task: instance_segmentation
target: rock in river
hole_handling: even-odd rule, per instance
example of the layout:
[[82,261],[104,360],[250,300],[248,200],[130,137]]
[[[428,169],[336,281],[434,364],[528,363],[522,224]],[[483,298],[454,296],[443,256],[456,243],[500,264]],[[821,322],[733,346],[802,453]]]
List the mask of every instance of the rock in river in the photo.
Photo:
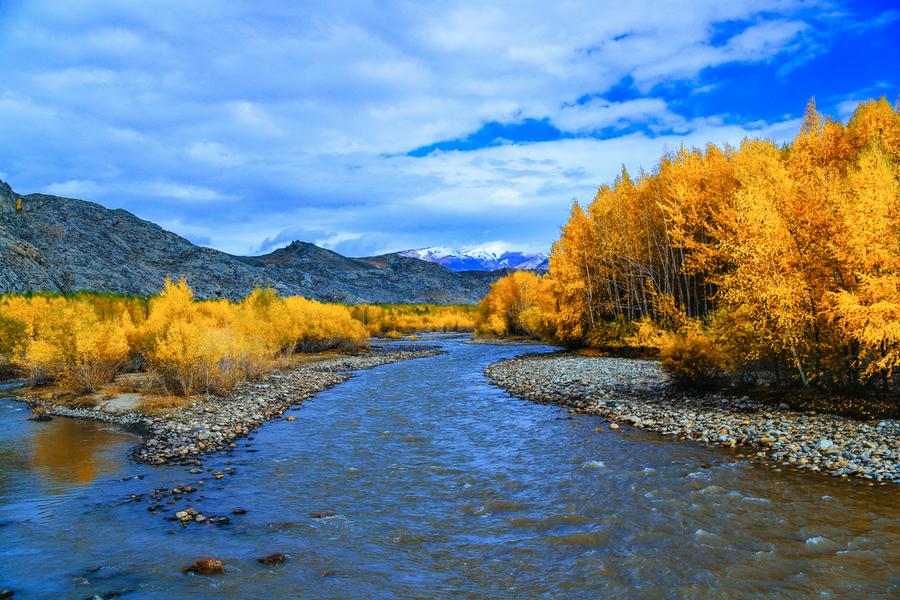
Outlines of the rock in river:
[[205,559],[200,559],[190,566],[181,570],[185,573],[195,573],[201,575],[225,574],[225,570],[224,565],[220,559],[207,558]]
[[282,552],[278,552],[258,559],[257,558],[258,562],[267,565],[275,565],[283,563],[286,559],[286,555]]

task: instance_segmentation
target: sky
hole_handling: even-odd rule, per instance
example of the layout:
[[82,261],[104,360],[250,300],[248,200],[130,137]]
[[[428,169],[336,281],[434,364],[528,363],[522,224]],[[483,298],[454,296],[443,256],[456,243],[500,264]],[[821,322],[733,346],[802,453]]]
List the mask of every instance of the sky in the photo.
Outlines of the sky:
[[0,0],[0,177],[21,194],[40,192],[91,200],[111,208],[123,208],[201,244],[236,254],[262,254],[299,238],[354,257],[433,245],[464,247],[484,245],[530,251],[548,251],[574,202],[589,203],[600,185],[612,183],[624,164],[632,174],[653,168],[663,153],[708,143],[737,144],[746,136],[785,141],[795,136],[807,102],[814,96],[820,111],[846,120],[859,100],[884,96],[894,103],[900,92],[900,9],[890,2],[728,0],[547,2],[324,2]]

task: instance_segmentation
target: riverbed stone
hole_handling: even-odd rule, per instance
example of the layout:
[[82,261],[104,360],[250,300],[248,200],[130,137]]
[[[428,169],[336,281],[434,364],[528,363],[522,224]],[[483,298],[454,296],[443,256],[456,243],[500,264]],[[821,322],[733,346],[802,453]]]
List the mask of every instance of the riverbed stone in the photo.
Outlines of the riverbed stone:
[[282,552],[278,552],[257,559],[258,562],[265,565],[275,565],[284,563],[286,559],[286,554]]
[[191,565],[182,569],[183,573],[193,573],[201,575],[209,575],[224,574],[226,570],[223,563],[220,559],[212,558],[204,558],[196,561]]

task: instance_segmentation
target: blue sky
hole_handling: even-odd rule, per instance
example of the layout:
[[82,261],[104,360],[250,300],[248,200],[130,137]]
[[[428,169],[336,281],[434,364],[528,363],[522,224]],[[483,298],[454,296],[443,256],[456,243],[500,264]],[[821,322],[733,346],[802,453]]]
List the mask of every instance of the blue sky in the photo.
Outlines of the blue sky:
[[660,154],[683,145],[737,143],[746,136],[785,140],[796,134],[806,101],[814,95],[821,111],[846,119],[857,100],[884,95],[896,102],[900,88],[900,11],[889,2],[752,1],[501,3],[465,2],[215,2],[207,0],[146,2],[0,1],[0,177],[22,193],[43,192],[92,200],[112,208],[124,208],[202,244],[239,254],[263,252],[300,238],[353,256],[429,245],[470,246],[497,242],[515,249],[547,250],[574,201],[589,202],[600,184],[612,181],[623,163],[632,171],[652,169]]

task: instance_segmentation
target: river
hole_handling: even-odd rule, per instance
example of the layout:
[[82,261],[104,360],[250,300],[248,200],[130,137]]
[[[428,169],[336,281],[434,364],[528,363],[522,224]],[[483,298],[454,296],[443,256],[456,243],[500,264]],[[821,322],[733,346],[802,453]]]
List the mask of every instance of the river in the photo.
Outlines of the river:
[[[264,425],[230,455],[208,456],[203,469],[235,468],[235,473],[218,480],[180,466],[150,467],[129,462],[128,451],[137,438],[116,426],[61,418],[35,424],[23,404],[0,399],[0,588],[14,589],[16,598],[84,598],[121,593],[127,598],[440,597],[690,598],[747,597],[897,598],[900,592],[900,500],[895,486],[867,487],[796,471],[778,472],[746,462],[734,452],[666,439],[651,433],[626,429],[607,431],[602,420],[512,398],[487,382],[481,371],[493,361],[545,348],[480,345],[440,336],[443,356],[396,363],[357,373],[350,381],[321,393],[285,418]],[[141,493],[200,481],[199,492],[169,508],[166,514],[191,506],[209,514],[229,514],[238,506],[248,511],[225,526],[194,524],[184,528],[149,512]],[[210,577],[182,574],[180,569],[203,557],[222,558],[228,573]],[[274,551],[288,554],[285,564],[266,567],[255,560]]]

